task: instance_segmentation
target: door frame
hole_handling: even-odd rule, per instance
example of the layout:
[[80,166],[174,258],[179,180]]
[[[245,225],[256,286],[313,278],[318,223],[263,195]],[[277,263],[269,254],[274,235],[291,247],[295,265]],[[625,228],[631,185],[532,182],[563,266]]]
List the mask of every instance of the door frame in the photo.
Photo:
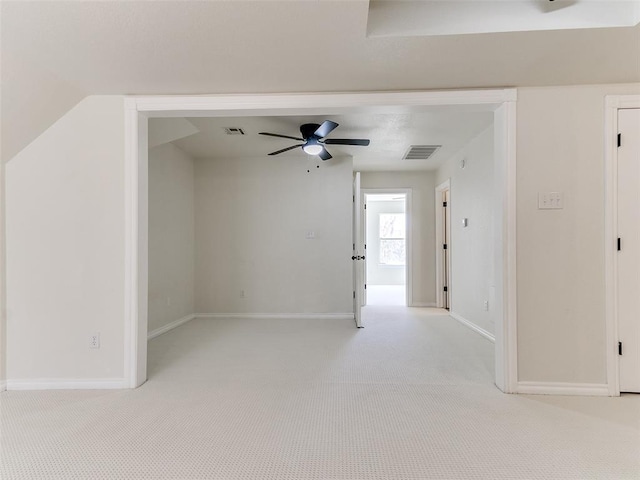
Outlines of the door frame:
[[[444,218],[441,205],[443,192],[448,191],[451,196],[451,185],[450,178],[435,187],[435,225],[436,247],[436,306],[439,308],[444,308],[444,290],[443,254],[441,246],[442,242],[444,226]],[[448,261],[449,283],[448,287],[449,299],[449,308],[451,311],[451,292],[450,288],[451,280],[451,260],[449,255]],[[450,205],[447,205],[449,215],[449,219],[447,231],[447,237],[451,244],[451,228]]]
[[144,383],[147,377],[148,229],[148,118],[153,117],[223,117],[269,115],[368,113],[400,113],[425,111],[434,107],[463,111],[485,111],[494,113],[496,162],[500,198],[497,203],[502,221],[498,227],[501,231],[498,241],[502,254],[496,260],[496,271],[501,273],[498,294],[498,308],[500,313],[496,319],[495,384],[505,393],[514,393],[517,387],[516,230],[516,115],[517,88],[498,89],[424,91],[406,92],[269,94],[136,96],[125,96],[125,141],[124,164],[125,186],[125,289],[124,326],[124,375],[127,386],[134,388]]
[[[363,232],[366,245],[366,213],[364,210],[367,195],[384,194],[400,194],[405,195],[405,244],[406,248],[405,269],[405,298],[406,306],[410,307],[414,306],[413,301],[413,292],[412,288],[413,284],[412,270],[413,260],[412,239],[413,233],[412,192],[412,188],[367,188],[361,190],[361,204],[363,212]],[[367,271],[365,262],[365,284]],[[366,291],[364,297],[366,300]]]
[[617,202],[617,159],[618,109],[640,109],[640,95],[606,95],[605,100],[605,232],[604,244],[605,250],[605,306],[607,373],[607,380],[608,392],[610,396],[620,396],[619,371],[619,363],[617,346],[618,342],[618,316],[616,299],[618,294],[617,277],[618,273],[617,250],[617,211],[618,207]]

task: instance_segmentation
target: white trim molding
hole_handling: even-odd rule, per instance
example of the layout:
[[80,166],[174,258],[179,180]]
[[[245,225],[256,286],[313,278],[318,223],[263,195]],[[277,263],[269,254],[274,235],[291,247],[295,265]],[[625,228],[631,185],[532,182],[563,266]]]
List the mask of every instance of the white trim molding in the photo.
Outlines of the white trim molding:
[[303,319],[326,320],[330,319],[345,320],[353,320],[355,315],[351,312],[349,313],[200,313],[194,314],[194,318],[222,318],[267,319]]
[[125,103],[125,254],[124,329],[124,371],[129,383],[128,388],[136,388],[146,381],[148,319],[147,315],[148,301],[148,117],[140,112],[135,98],[127,97]]
[[404,110],[408,107],[423,106],[440,106],[493,105],[517,101],[517,89],[512,88],[496,89],[450,90],[394,92],[365,92],[278,94],[252,94],[196,95],[140,96],[133,96],[139,111],[147,112],[154,117],[212,116],[216,117],[234,115],[241,111],[243,116],[264,115],[266,111],[276,110],[282,115],[292,115],[301,113],[301,109],[318,109],[318,113],[345,113],[356,108],[374,109],[378,113],[397,113],[399,108]]
[[618,336],[617,287],[618,274],[617,257],[616,253],[617,249],[616,239],[618,235],[617,214],[618,209],[617,202],[617,174],[617,158],[618,110],[625,108],[640,108],[640,95],[606,95],[605,100],[605,127],[604,136],[605,153],[605,236],[604,241],[605,253],[605,316],[606,342],[607,375],[608,395],[613,396],[620,396],[619,373],[619,361],[617,347],[619,340]]
[[183,317],[179,319],[173,321],[163,326],[153,330],[149,332],[147,336],[147,340],[150,340],[154,338],[170,331],[196,318],[195,314],[191,314]]
[[130,96],[125,99],[125,178],[126,240],[125,273],[126,277],[125,310],[124,371],[128,387],[135,388],[146,380],[148,251],[147,227],[148,175],[147,126],[149,117],[214,117],[283,115],[346,114],[356,110],[362,114],[424,112],[435,106],[444,106],[464,110],[468,108],[494,113],[496,166],[500,179],[501,192],[499,206],[502,213],[498,228],[501,233],[500,293],[501,305],[496,323],[496,386],[506,393],[514,392],[517,386],[516,285],[515,266],[516,240],[515,236],[516,186],[516,112],[517,90],[513,88],[465,90],[397,92],[271,94],[249,95],[149,96]]
[[545,382],[519,381],[517,387],[517,394],[551,395],[592,396],[609,396],[609,389],[607,384],[572,383],[558,382]]
[[437,306],[435,302],[425,302],[427,303],[421,302],[414,302],[408,307],[417,308],[437,308]]
[[92,389],[100,390],[103,389],[123,389],[129,386],[127,380],[123,378],[76,379],[63,378],[61,379],[10,379],[6,381],[7,390],[43,390]]
[[494,150],[496,158],[496,179],[502,188],[498,189],[501,193],[497,207],[501,214],[501,222],[495,222],[497,239],[495,257],[501,259],[500,271],[501,275],[497,275],[500,286],[496,292],[496,297],[500,299],[495,325],[495,381],[499,389],[506,393],[515,393],[518,379],[517,354],[517,250],[516,199],[517,182],[516,169],[516,145],[517,111],[515,97],[510,101],[505,101],[494,113]]
[[491,342],[495,343],[495,336],[486,330],[478,326],[469,320],[458,314],[454,312],[450,311],[448,315],[456,320],[470,329],[479,334]]

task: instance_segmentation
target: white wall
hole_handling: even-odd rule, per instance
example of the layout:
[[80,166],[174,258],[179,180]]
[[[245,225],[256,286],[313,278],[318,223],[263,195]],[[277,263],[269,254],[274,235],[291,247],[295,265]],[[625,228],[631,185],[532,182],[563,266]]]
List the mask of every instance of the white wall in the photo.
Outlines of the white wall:
[[[494,130],[492,125],[472,140],[460,151],[445,162],[436,173],[436,184],[440,184],[450,178],[451,183],[450,190],[451,235],[450,244],[451,265],[450,288],[450,311],[462,317],[490,333],[494,334],[494,302],[495,298],[494,257],[494,193],[500,191],[495,187],[494,174]],[[468,218],[468,227],[463,227],[462,222],[463,218]],[[489,301],[489,311],[484,310],[484,301]],[[465,169],[461,168],[460,162],[465,159]]]
[[[121,377],[123,364],[124,220],[123,97],[88,97],[51,127],[6,165],[7,251],[7,372],[9,378],[88,378]],[[518,351],[520,380],[598,383],[606,382],[604,303],[604,97],[608,94],[640,94],[640,84],[519,89],[517,153],[518,223]],[[347,204],[351,202],[351,165],[333,167],[350,172],[332,179],[340,184],[312,183],[313,174],[296,174],[294,182],[281,169],[301,166],[294,160],[281,159],[266,159],[254,170],[242,166],[210,167],[212,185],[232,195],[225,210],[238,219],[237,232],[262,235],[262,217],[274,218],[279,206],[292,204],[278,199],[296,197],[294,214],[322,234],[321,226],[336,214],[344,226],[345,246],[346,265],[325,266],[319,259],[324,242],[305,241],[318,247],[300,247],[307,225],[285,231],[284,238],[293,239],[296,254],[278,265],[313,262],[318,268],[304,270],[301,277],[291,270],[280,272],[289,285],[296,286],[306,305],[325,300],[313,287],[330,275],[329,291],[346,278],[345,286],[351,283],[351,240],[350,215],[340,209],[311,208],[310,198],[320,198],[315,188],[336,189]],[[362,173],[363,188],[413,188],[414,212],[426,212],[415,216],[414,251],[417,255],[413,291],[415,301],[435,302],[433,213],[435,181],[429,173]],[[256,251],[239,262],[235,276],[226,276],[233,298],[212,303],[210,308],[238,306],[238,289],[256,268]],[[537,211],[537,191],[554,189],[565,193],[564,211]],[[238,258],[247,253],[243,243],[221,231],[227,250]],[[249,185],[253,191],[270,193],[275,201],[262,205],[263,196],[232,194],[237,187]],[[268,301],[251,285],[247,285],[248,300],[261,307]],[[102,334],[102,349],[88,350],[88,335],[97,330]],[[330,292],[326,295],[339,301],[333,308],[350,311],[351,298],[340,299]],[[207,288],[220,282],[217,269],[212,268]],[[292,305],[277,295],[273,301],[279,309]],[[266,251],[280,254],[279,245],[263,243]],[[216,228],[212,227],[204,242],[217,240]],[[250,219],[238,214],[251,211],[261,215]],[[221,215],[212,203],[214,216]],[[235,170],[244,173],[234,179]],[[210,199],[217,196],[201,192]]]
[[[352,289],[352,162],[350,158],[335,158],[306,173],[310,162],[307,158],[282,156],[224,160],[196,159],[196,309],[198,313],[349,313],[353,311]],[[305,239],[308,230],[315,233],[315,239]]]
[[[83,100],[16,156],[6,166],[7,318],[7,375],[10,380],[41,379],[98,379],[123,377],[124,249],[124,98],[93,96]],[[89,349],[89,336],[99,331],[101,337],[101,349]]]
[[361,189],[379,189],[410,188],[412,192],[411,220],[412,224],[412,262],[411,266],[412,284],[412,297],[414,305],[435,305],[435,239],[434,220],[435,216],[434,201],[434,175],[430,172],[414,172],[361,172]]
[[[616,85],[538,88],[524,88],[518,90],[517,171],[518,359],[520,380],[592,383],[606,383],[605,293],[604,276],[604,212],[604,103],[606,94],[640,94],[640,85]],[[538,191],[559,191],[564,193],[564,210],[538,210]]]
[[380,240],[379,236],[380,232],[380,222],[379,215],[382,213],[405,213],[405,202],[401,201],[372,201],[370,199],[366,201],[366,244],[367,248],[366,255],[366,283],[369,285],[404,285],[406,279],[405,270],[405,266],[380,264]]
[[149,149],[149,275],[148,330],[153,331],[169,323],[194,313],[195,212],[194,201],[194,163],[192,158],[171,143]]

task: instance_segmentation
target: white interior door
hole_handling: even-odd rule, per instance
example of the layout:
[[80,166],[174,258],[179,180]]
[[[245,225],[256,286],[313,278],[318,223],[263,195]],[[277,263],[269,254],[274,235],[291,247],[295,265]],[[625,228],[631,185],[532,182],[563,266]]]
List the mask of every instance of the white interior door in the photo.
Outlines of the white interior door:
[[[362,197],[364,205],[360,205],[364,208],[361,211],[362,218],[361,219],[361,239],[363,246],[363,257],[367,252],[367,221],[366,202],[367,204],[366,194]],[[367,306],[367,267],[366,256],[362,263],[363,275],[363,285],[361,302],[361,306]]]
[[450,309],[451,287],[450,277],[451,275],[451,264],[450,217],[450,190],[448,189],[443,192],[443,237],[442,241],[443,255],[443,296],[444,302],[443,307],[448,310]]
[[620,135],[620,145],[618,149],[618,176],[617,180],[618,188],[618,234],[617,283],[618,297],[617,301],[619,346],[619,380],[621,392],[640,392],[640,109],[620,109],[618,113],[618,124]]
[[353,198],[353,256],[352,254],[354,286],[353,290],[354,304],[354,315],[357,328],[363,328],[361,314],[363,300],[364,280],[364,263],[365,258],[362,227],[361,195],[360,180],[360,173],[356,172],[354,179]]
[[436,213],[435,227],[437,243],[436,258],[436,293],[437,307],[441,308],[450,309],[450,302],[451,284],[450,280],[451,272],[451,257],[450,253],[451,249],[450,204],[450,181],[448,180],[437,186],[435,191]]

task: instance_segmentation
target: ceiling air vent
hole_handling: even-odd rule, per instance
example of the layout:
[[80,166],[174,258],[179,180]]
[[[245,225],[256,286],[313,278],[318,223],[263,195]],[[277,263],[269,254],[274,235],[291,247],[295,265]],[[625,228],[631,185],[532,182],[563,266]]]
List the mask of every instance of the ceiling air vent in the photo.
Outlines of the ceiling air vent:
[[228,135],[245,135],[245,133],[243,130],[243,129],[236,127],[224,127],[225,133]]
[[442,145],[412,145],[407,152],[403,158],[405,160],[426,160],[430,158]]

